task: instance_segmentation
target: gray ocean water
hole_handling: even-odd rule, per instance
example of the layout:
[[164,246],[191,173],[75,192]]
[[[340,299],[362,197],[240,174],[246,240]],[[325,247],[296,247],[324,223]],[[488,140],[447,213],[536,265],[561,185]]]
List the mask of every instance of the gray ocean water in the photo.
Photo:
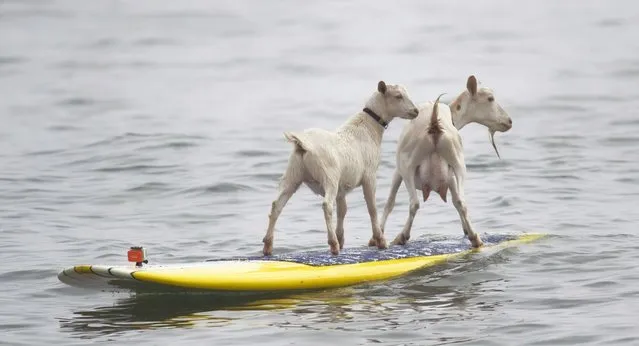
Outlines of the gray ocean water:
[[[0,345],[134,344],[139,345],[368,345],[639,345],[639,216],[634,203],[639,202],[639,4],[629,1],[314,1],[84,1],[6,0],[0,1]],[[121,263],[130,245],[144,244],[153,263],[174,263],[260,253],[270,205],[291,148],[281,133],[311,127],[332,129],[361,108],[380,80],[405,84],[416,102],[434,100],[442,91],[446,102],[463,90],[470,73],[495,91],[497,99],[513,118],[513,130],[496,136],[502,160],[491,150],[486,129],[475,124],[462,129],[468,169],[466,196],[471,218],[481,233],[546,232],[548,239],[486,255],[470,256],[399,280],[260,300],[219,299],[204,295],[137,295],[84,290],[63,285],[56,276],[60,269],[79,263]],[[292,198],[280,218],[275,236],[275,253],[328,248],[320,199],[304,187]],[[428,236],[461,237],[461,226],[454,207],[434,197],[422,205],[412,231],[413,240]],[[346,247],[363,246],[371,236],[370,223],[360,188],[347,197]],[[394,166],[394,150],[404,120],[394,120],[385,134],[377,192],[377,208],[383,208]],[[403,186],[386,230],[393,238],[408,215],[407,194]]]

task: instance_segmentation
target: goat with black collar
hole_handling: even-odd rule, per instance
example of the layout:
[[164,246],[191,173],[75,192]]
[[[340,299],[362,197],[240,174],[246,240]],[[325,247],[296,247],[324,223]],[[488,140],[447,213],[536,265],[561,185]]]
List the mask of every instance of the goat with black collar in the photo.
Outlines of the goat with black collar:
[[[378,222],[375,202],[376,184],[376,173],[379,165],[381,153],[381,143],[384,131],[393,118],[415,119],[419,112],[404,86],[387,84],[380,80],[375,92],[367,101],[363,110],[353,115],[335,131],[313,128],[298,132],[284,132],[285,138],[295,146],[290,155],[287,168],[280,182],[278,197],[272,203],[267,231],[263,240],[264,246],[263,251],[264,255],[272,255],[274,230],[275,224],[285,205],[303,182],[314,192],[324,198],[322,206],[331,254],[338,255],[344,244],[344,220],[347,209],[345,196],[350,192],[361,185],[371,221],[374,244],[381,249],[387,248],[387,244]],[[334,203],[337,207],[337,228],[333,227],[332,217]]]

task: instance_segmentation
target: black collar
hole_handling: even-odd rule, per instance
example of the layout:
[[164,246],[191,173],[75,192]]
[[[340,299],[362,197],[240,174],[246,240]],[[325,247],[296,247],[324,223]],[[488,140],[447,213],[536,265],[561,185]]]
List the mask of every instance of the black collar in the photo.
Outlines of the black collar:
[[362,110],[369,115],[377,122],[386,129],[388,126],[388,122],[385,121],[374,112],[370,109],[366,107]]

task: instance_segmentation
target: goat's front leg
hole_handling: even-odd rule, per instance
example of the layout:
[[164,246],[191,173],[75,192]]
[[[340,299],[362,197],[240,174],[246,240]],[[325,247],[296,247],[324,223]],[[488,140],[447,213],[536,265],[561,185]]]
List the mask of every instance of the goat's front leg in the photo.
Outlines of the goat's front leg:
[[336,234],[339,244],[340,250],[343,249],[344,243],[344,221],[347,211],[347,207],[346,200],[345,196],[337,196],[337,221]]
[[471,242],[473,247],[481,247],[483,243],[478,234],[474,232],[472,224],[468,214],[467,208],[464,196],[463,183],[456,179],[454,179],[452,173],[449,178],[449,183],[453,204],[459,214],[462,225],[463,230],[465,234]]
[[[385,231],[385,225],[388,218],[394,207],[397,193],[400,186],[402,182],[402,177],[397,169],[396,169],[393,175],[390,191],[385,205],[381,223],[380,228],[383,235]],[[368,246],[376,246],[376,240],[372,237],[369,241]]]
[[269,217],[269,222],[266,234],[263,240],[264,245],[263,252],[264,256],[270,256],[272,253],[273,246],[274,228],[278,218],[291,196],[295,193],[301,184],[302,183],[297,181],[291,182],[285,181],[277,198],[273,201]]
[[383,249],[387,248],[387,243],[382,232],[377,219],[376,199],[375,195],[376,191],[376,179],[375,175],[374,175],[363,178],[362,185],[365,200],[367,205],[368,212],[370,217],[372,229],[372,237],[371,241],[376,242],[371,245],[376,245],[379,249]]
[[336,200],[337,186],[331,186],[325,186],[325,191],[324,200],[322,206],[327,230],[328,242],[330,250],[333,255],[339,255],[339,244],[338,239],[334,230],[332,221],[334,200]]
[[[396,236],[392,243],[394,245],[405,245],[410,238],[410,233],[415,216],[420,207],[420,205],[418,197],[414,179],[415,179],[414,174],[409,174],[404,178],[404,183],[408,192],[410,200],[409,215],[407,220],[401,233]],[[411,172],[415,172],[412,169]]]

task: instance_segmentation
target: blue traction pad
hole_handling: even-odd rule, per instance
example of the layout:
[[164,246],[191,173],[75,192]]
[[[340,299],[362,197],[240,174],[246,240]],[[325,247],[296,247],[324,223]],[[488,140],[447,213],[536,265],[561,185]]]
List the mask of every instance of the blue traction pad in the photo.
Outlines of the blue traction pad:
[[[345,248],[336,256],[332,255],[329,250],[317,250],[313,251],[289,253],[270,256],[259,256],[237,257],[207,260],[207,262],[214,261],[250,261],[259,260],[292,262],[314,266],[323,266],[360,263],[436,255],[456,253],[472,249],[469,239],[465,238],[449,239],[444,238],[409,241],[405,246],[397,245],[390,246],[384,250],[380,250],[375,247],[369,247]],[[485,245],[494,245],[506,241],[518,239],[518,235],[491,235],[485,234],[481,237]]]

